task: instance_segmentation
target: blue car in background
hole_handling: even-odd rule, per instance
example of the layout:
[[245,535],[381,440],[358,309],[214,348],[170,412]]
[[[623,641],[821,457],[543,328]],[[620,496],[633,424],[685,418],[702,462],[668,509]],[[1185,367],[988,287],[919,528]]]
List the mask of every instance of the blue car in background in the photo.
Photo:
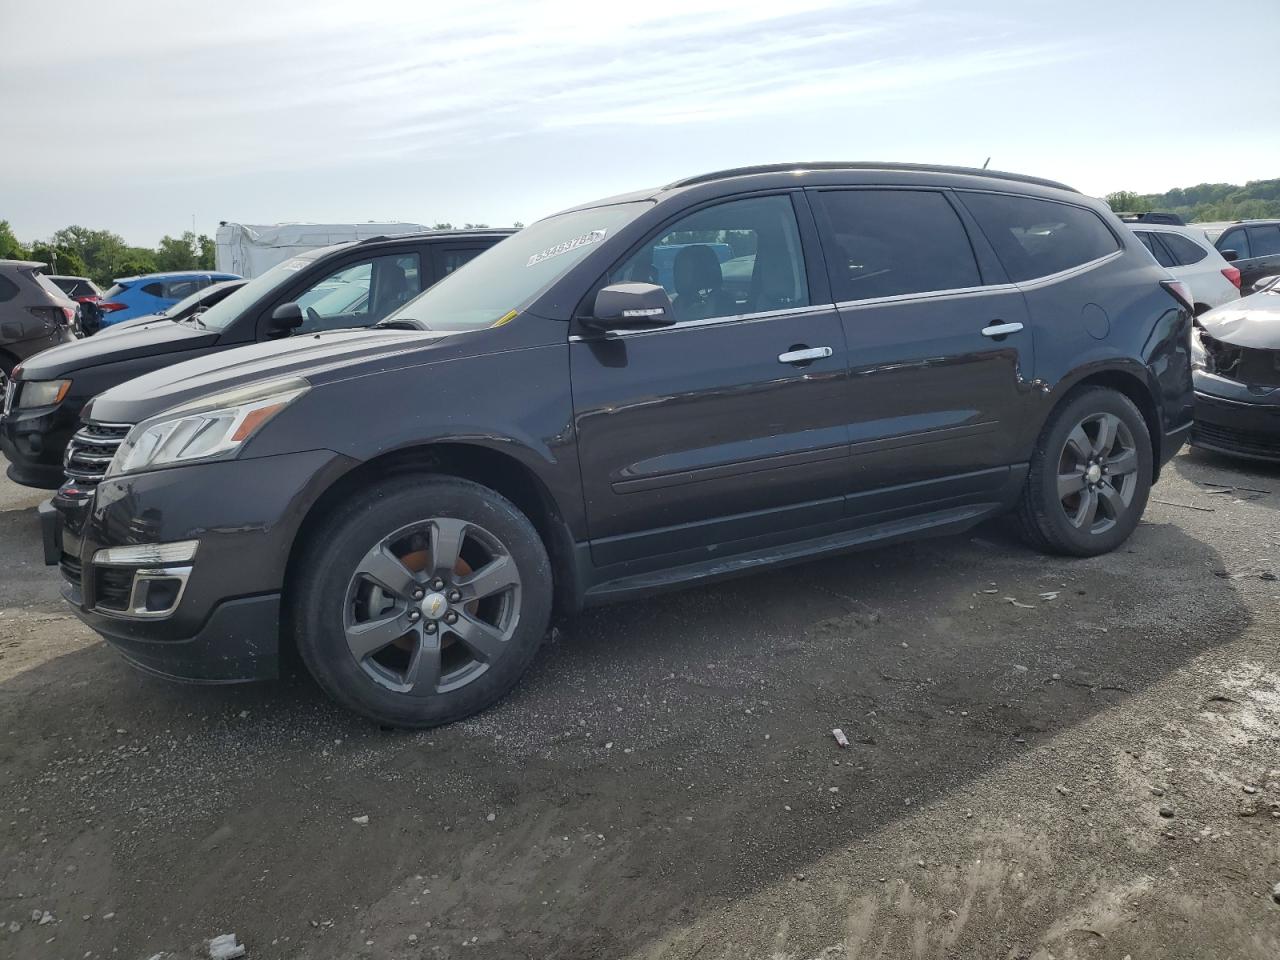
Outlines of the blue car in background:
[[176,271],[117,279],[97,305],[101,314],[99,322],[100,327],[107,327],[134,317],[157,313],[207,287],[223,281],[241,279],[238,275],[220,272],[202,271]]

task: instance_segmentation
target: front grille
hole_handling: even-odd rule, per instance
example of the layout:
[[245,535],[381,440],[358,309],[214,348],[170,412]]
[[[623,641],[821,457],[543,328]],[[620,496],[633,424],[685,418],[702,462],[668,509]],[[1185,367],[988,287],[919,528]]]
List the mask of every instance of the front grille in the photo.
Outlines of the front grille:
[[1218,424],[1197,420],[1193,428],[1193,441],[1198,440],[1207,445],[1254,456],[1273,458],[1280,458],[1280,433],[1271,435],[1225,427]]
[[91,486],[101,481],[116,451],[131,429],[130,425],[121,424],[87,423],[73,435],[67,449],[64,460],[64,470],[69,480],[80,486]]

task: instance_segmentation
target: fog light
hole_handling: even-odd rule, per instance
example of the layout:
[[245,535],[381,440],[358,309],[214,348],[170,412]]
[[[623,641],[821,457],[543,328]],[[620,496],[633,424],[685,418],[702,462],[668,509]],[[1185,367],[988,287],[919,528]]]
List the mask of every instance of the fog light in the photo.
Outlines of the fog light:
[[92,561],[96,564],[129,565],[155,565],[190,562],[194,558],[199,541],[191,540],[161,544],[147,544],[113,547],[97,550]]

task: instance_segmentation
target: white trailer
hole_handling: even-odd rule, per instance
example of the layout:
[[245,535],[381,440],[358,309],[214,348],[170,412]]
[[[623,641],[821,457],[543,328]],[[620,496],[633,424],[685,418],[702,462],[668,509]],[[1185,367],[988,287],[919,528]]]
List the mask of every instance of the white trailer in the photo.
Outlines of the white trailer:
[[271,267],[301,252],[338,243],[379,236],[419,232],[430,228],[416,223],[383,223],[375,222],[340,224],[288,223],[265,225],[251,225],[222,221],[216,233],[216,270],[250,278],[256,277]]

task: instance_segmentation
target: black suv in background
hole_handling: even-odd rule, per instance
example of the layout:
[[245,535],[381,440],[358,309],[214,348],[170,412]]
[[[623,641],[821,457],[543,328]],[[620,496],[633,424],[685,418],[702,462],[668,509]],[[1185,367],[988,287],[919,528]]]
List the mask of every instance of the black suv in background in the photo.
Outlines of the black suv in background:
[[[1201,224],[1216,248],[1241,271],[1240,289],[1247,294],[1252,291],[1254,283],[1264,277],[1280,274],[1280,220],[1264,220],[1260,219],[1227,223]],[[1227,251],[1233,251],[1235,256],[1228,255]]]
[[1102,203],[1050,181],[990,171],[886,164],[812,164],[735,169],[577,207],[528,226],[368,330],[324,333],[259,344],[155,372],[96,397],[70,455],[85,475],[43,511],[47,562],[61,564],[73,610],[140,668],[169,677],[222,682],[273,676],[281,642],[296,643],[307,666],[334,699],[382,723],[425,726],[465,717],[505,695],[532,661],[552,614],[877,544],[962,530],[1009,511],[1031,543],[1053,552],[1086,557],[1116,548],[1135,530],[1158,470],[1182,445],[1192,422],[1189,296]]
[[[64,480],[64,451],[79,425],[81,410],[90,398],[112,386],[161,367],[246,344],[283,337],[374,324],[439,279],[512,233],[511,229],[475,231],[445,231],[377,238],[312,250],[284,262],[230,293],[202,312],[172,309],[172,322],[156,322],[155,315],[126,322],[128,328],[70,343],[25,362],[13,375],[14,385],[0,420],[0,447],[10,462],[7,475],[19,484],[54,489]],[[100,472],[90,459],[66,464],[67,476]]]

